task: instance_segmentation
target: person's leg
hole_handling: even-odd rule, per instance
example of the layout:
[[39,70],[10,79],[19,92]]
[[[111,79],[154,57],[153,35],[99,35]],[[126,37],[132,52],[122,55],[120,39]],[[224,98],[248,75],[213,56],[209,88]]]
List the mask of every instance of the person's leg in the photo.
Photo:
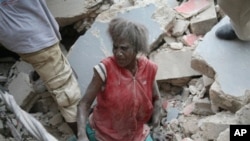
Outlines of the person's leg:
[[218,3],[221,8],[230,19],[231,23],[231,25],[225,25],[220,28],[216,31],[216,35],[220,38],[225,39],[234,39],[238,37],[239,39],[244,40],[250,40],[250,1],[248,0],[236,0],[238,1],[232,0],[218,0]]
[[62,115],[66,121],[72,129],[75,134],[77,135],[77,126],[76,122],[77,108],[78,102],[80,101],[81,95],[77,80],[73,74],[71,67],[66,58],[63,54],[60,49],[59,44],[55,45],[47,48],[40,51],[34,53],[24,54],[20,54],[21,58],[32,65],[43,81],[48,90],[57,103],[60,111]]

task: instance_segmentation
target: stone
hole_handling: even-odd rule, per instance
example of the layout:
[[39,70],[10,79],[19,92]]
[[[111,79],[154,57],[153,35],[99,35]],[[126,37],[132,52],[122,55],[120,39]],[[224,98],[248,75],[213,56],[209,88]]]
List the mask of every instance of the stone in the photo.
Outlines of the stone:
[[215,31],[220,27],[225,24],[230,22],[228,17],[225,17],[208,32],[204,37],[195,50],[192,56],[191,65],[192,68],[205,75],[210,78],[214,79],[216,73],[216,79],[221,87],[221,91],[227,95],[238,97],[244,96],[246,90],[250,88],[250,61],[245,61],[250,59],[249,53],[250,51],[250,42],[243,42],[239,40],[228,41],[219,39],[215,36]]
[[239,120],[240,123],[243,124],[249,125],[250,123],[250,104],[248,104],[244,106],[239,110],[237,111],[235,115],[236,115],[236,116]]
[[184,20],[179,19],[175,21],[172,31],[172,35],[177,37],[183,35],[184,33],[187,29],[189,25],[189,21],[185,20]]
[[229,125],[235,124],[239,124],[239,122],[237,118],[235,118],[234,114],[233,114],[230,112],[221,112],[214,115],[208,116],[200,120],[199,121],[198,125],[201,130],[201,133],[204,138],[208,140],[214,140],[218,138],[219,134],[229,127]]
[[220,133],[216,141],[229,141],[230,139],[230,130],[228,127],[227,129]]
[[59,125],[59,124],[63,123],[63,118],[61,114],[59,113],[55,115],[50,119],[49,120],[50,125],[55,126]]
[[208,8],[211,3],[207,0],[188,0],[187,2],[183,2],[180,6],[175,7],[174,10],[175,10],[184,17],[186,18],[190,18],[190,17],[195,15]]
[[17,104],[20,106],[25,104],[25,100],[28,100],[29,97],[33,95],[34,95],[32,87],[30,83],[29,76],[27,74],[20,72],[22,73],[19,73],[15,79],[13,79],[8,86],[9,93],[14,96],[14,98]]
[[193,115],[189,115],[191,116],[181,116],[179,119],[180,127],[182,127],[182,129],[184,136],[188,136],[194,134],[199,131],[198,122],[196,122],[200,120],[200,117]]
[[226,110],[228,110],[234,113],[240,109],[243,105],[244,104],[243,100],[239,97],[236,97],[223,92],[221,87],[219,83],[216,80],[212,85],[209,91],[210,101],[211,99],[212,109],[214,113],[218,112],[220,108]]
[[190,28],[192,33],[198,35],[204,35],[209,31],[211,30],[214,25],[218,22],[217,18],[217,14],[215,10],[215,6],[213,1],[212,0],[210,6],[206,10],[191,18],[190,23]]
[[183,44],[189,47],[193,47],[197,45],[199,42],[199,40],[201,37],[194,34],[188,34],[183,36],[182,35],[181,41]]
[[212,115],[213,113],[212,109],[211,108],[211,103],[209,99],[207,98],[202,98],[202,99],[197,96],[199,95],[195,96],[194,96],[193,100],[194,104],[194,108],[192,112],[193,113],[198,115],[209,116],[207,115]]
[[150,55],[150,59],[158,65],[158,71],[156,76],[156,80],[164,80],[180,78],[191,76],[197,76],[201,74],[191,68],[191,61],[192,51],[186,50],[188,51],[162,51],[157,53],[153,53]]
[[64,1],[58,0],[46,0],[48,7],[53,15],[57,21],[60,27],[64,27],[68,25],[72,24],[78,21],[88,17],[89,19],[89,13],[92,13],[98,10],[105,2],[110,4],[111,5],[112,4],[111,0],[94,0],[96,1],[88,0],[69,0],[71,1],[65,0]]

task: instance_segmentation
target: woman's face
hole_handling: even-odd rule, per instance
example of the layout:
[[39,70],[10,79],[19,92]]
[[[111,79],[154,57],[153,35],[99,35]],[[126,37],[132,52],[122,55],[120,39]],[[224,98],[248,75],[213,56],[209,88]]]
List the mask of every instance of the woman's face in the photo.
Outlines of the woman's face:
[[133,46],[126,41],[123,41],[119,42],[114,42],[113,45],[113,53],[115,58],[118,65],[118,66],[126,68],[129,68],[134,66],[136,59],[136,53]]

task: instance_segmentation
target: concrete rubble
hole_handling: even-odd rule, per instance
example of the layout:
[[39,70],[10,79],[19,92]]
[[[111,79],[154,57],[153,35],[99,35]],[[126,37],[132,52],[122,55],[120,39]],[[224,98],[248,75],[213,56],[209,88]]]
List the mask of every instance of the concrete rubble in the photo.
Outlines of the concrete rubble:
[[[160,89],[164,110],[162,114],[161,127],[161,131],[172,134],[172,140],[177,141],[229,141],[229,125],[234,124],[249,124],[250,94],[249,62],[248,47],[250,42],[232,41],[223,41],[216,38],[214,34],[215,30],[224,23],[229,22],[229,20],[219,8],[215,1],[211,0],[189,0],[181,2],[173,0],[147,0],[143,1],[139,0],[114,0],[113,2],[109,0],[85,1],[75,0],[71,1],[47,0],[49,7],[63,30],[60,31],[64,36],[61,46],[77,74],[81,89],[84,93],[92,75],[92,68],[96,64],[103,58],[111,54],[111,47],[110,40],[106,35],[107,22],[114,17],[119,16],[131,19],[137,21],[143,21],[149,30],[150,34],[150,46],[151,52],[148,57],[158,65],[158,70],[156,78]],[[34,69],[29,65],[21,60],[17,60],[0,58],[0,84],[4,86],[15,98],[18,104],[41,122],[50,133],[60,140],[65,140],[73,134],[61,116],[53,99],[45,89],[38,93],[34,90],[34,84],[30,79],[30,73]],[[14,140],[10,132],[3,121],[2,112],[0,112],[0,140]],[[13,120],[13,124],[21,133],[22,137],[29,141],[34,139],[25,132],[15,119],[15,115],[9,115]],[[71,30],[75,31],[72,41],[66,41]],[[0,99],[0,109],[3,111],[8,111],[3,102]]]

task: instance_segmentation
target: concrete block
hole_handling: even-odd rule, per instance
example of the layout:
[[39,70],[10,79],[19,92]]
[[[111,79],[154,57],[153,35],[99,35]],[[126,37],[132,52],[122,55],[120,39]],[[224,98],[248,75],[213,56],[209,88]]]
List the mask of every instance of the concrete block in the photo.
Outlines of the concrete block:
[[250,104],[246,104],[248,105],[243,106],[241,109],[236,112],[236,116],[239,120],[241,124],[244,124],[249,125],[250,123]]
[[199,35],[205,35],[207,32],[211,30],[214,25],[218,22],[214,2],[211,2],[210,7],[196,16],[192,17],[190,23],[191,32],[194,34]]
[[201,99],[197,97],[199,96],[195,96],[193,99],[194,105],[194,111],[193,109],[192,113],[199,115],[207,116],[213,114],[213,112],[211,108],[211,103],[208,98],[203,98]]
[[32,95],[33,91],[32,87],[30,83],[29,76],[26,74],[21,72],[19,73],[18,73],[17,77],[11,81],[8,87],[9,93],[13,95],[17,104],[20,106],[24,104],[25,100],[31,95]]
[[184,17],[187,18],[188,18],[199,13],[204,10],[208,8],[210,4],[211,4],[209,0],[190,0],[188,1],[183,3],[179,6],[175,7],[174,10],[175,10]]
[[179,19],[175,21],[174,26],[172,30],[172,35],[177,37],[183,35],[184,33],[187,29],[189,25],[189,21],[185,20],[181,20]]
[[191,47],[196,46],[198,44],[199,40],[201,37],[202,36],[198,36],[194,34],[186,34],[188,35],[184,35],[181,39],[181,41],[182,41],[184,45]]
[[230,111],[234,113],[240,109],[243,105],[244,104],[243,100],[239,97],[236,97],[223,92],[221,87],[219,83],[216,80],[212,85],[209,91],[210,101],[211,99],[212,108],[213,112],[218,112],[219,110],[219,108]]
[[203,137],[207,139],[208,140],[216,140],[221,132],[222,132],[230,126],[228,125],[235,124],[239,124],[238,120],[235,117],[231,112],[221,112],[214,115],[208,116],[200,120],[199,121],[198,125],[202,133]]
[[220,85],[223,93],[231,96],[240,97],[245,95],[245,91],[250,88],[250,61],[248,61],[250,58],[249,54],[250,50],[249,46],[250,42],[243,42],[239,40],[228,41],[219,39],[215,36],[215,31],[221,26],[230,22],[229,18],[225,17],[206,34],[203,39],[196,48],[193,54],[192,60],[191,65],[192,63],[192,68],[211,78],[214,78],[214,74],[216,73],[217,78],[216,78]]
[[[96,1],[90,0],[50,0],[46,0],[48,7],[53,15],[56,19],[60,26],[63,27],[74,23],[87,17],[89,17],[92,15],[88,15],[95,13],[95,16],[94,18],[100,13],[96,13],[95,12],[101,8],[103,8],[100,6],[105,4],[106,3],[110,3],[107,5],[111,5],[111,0],[94,0]],[[103,11],[107,9],[102,9]]]
[[152,53],[150,56],[150,59],[155,62],[158,66],[158,71],[156,76],[156,80],[165,80],[177,78],[181,78],[191,76],[195,76],[200,75],[197,71],[193,70],[190,66],[192,51],[189,50],[185,51],[167,51],[163,50],[156,53]]
[[227,129],[220,133],[216,141],[229,141],[230,139],[230,130],[228,127]]

